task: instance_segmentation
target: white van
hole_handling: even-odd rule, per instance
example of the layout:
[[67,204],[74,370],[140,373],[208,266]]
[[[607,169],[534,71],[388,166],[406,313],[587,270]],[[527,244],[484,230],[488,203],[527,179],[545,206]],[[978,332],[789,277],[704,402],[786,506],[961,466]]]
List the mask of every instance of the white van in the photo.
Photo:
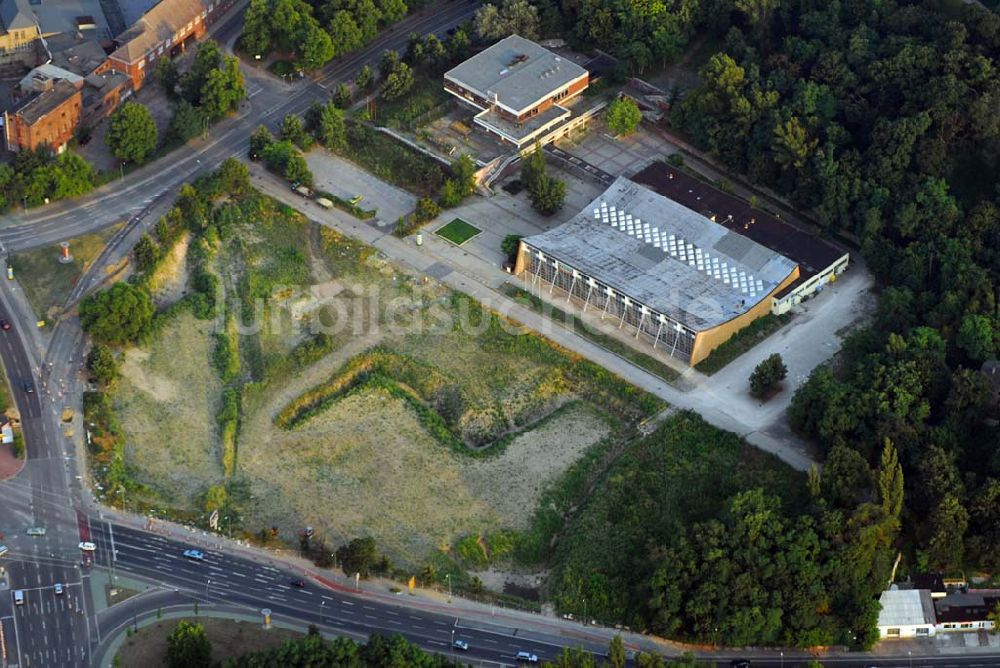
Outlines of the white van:
[[13,593],[13,597],[15,605],[23,605],[25,601],[25,594],[23,590],[15,590]]

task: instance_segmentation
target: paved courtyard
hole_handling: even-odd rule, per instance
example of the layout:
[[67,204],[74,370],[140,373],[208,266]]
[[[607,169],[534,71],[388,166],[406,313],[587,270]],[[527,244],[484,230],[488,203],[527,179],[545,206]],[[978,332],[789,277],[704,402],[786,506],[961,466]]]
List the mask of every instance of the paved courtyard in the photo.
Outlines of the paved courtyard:
[[621,138],[614,138],[611,132],[601,120],[594,120],[588,132],[582,135],[575,135],[573,140],[556,142],[558,146],[573,155],[615,176],[623,175],[630,176],[644,167],[652,161],[665,159],[667,155],[678,151],[663,139],[641,127],[632,135]]

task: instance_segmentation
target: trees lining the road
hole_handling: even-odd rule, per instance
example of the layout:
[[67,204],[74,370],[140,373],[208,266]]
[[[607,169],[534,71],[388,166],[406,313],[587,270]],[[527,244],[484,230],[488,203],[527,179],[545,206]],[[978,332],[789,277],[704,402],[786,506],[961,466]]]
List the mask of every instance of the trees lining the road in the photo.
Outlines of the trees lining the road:
[[55,157],[43,147],[35,150],[22,150],[16,156],[12,164],[0,164],[0,212],[20,206],[36,206],[46,202],[78,196],[89,192],[95,185],[95,175],[91,165],[79,155],[69,150]]
[[252,0],[245,14],[244,28],[239,40],[239,47],[253,57],[265,56],[274,51],[291,56],[298,67],[308,71],[318,69],[332,59],[360,48],[375,38],[379,30],[399,21],[409,12],[409,5],[403,0],[333,0],[310,2],[299,0]]

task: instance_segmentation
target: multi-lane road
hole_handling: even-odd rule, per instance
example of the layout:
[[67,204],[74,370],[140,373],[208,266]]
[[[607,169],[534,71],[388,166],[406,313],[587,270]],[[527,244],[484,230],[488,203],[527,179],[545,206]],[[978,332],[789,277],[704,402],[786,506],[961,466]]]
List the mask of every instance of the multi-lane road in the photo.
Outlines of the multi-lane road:
[[[52,336],[40,339],[14,285],[4,280],[0,289],[0,316],[16,325],[10,332],[0,332],[0,355],[12,382],[30,455],[22,473],[0,486],[0,539],[11,551],[1,560],[7,588],[0,592],[0,638],[6,651],[5,663],[11,666],[85,666],[107,663],[112,639],[131,623],[199,600],[219,610],[255,614],[267,606],[276,617],[363,637],[372,632],[400,633],[431,651],[451,652],[453,640],[466,640],[470,647],[457,658],[511,664],[516,651],[525,650],[550,659],[569,644],[602,653],[604,644],[555,624],[502,615],[488,619],[471,614],[456,614],[446,606],[419,606],[403,598],[351,592],[224,549],[205,548],[204,562],[191,561],[181,556],[190,543],[102,520],[79,483],[77,453],[62,431],[59,416],[64,405],[79,406],[81,383],[79,373],[84,341],[77,321],[71,315],[59,321]],[[333,62],[316,77],[288,85],[251,70],[247,75],[250,98],[237,115],[213,128],[208,140],[199,140],[83,198],[0,219],[0,244],[13,251],[55,243],[123,221],[129,221],[74,290],[71,302],[102,281],[102,269],[126,253],[142,230],[154,221],[176,187],[232,156],[245,154],[248,134],[261,122],[275,129],[286,113],[300,113],[366,64],[375,65],[384,49],[404,49],[409,32],[441,34],[472,16],[480,0],[450,0],[424,9],[383,34],[360,52]],[[92,574],[76,544],[83,538],[96,543],[95,565],[149,581],[151,589],[120,605],[97,612],[91,594]],[[839,666],[1000,666],[1000,658],[982,656],[873,660],[848,657],[824,659],[825,664]],[[242,18],[238,14],[216,27],[216,38],[227,43],[238,33]],[[754,661],[754,666],[793,666],[799,661],[775,657]],[[29,537],[25,530],[33,525],[46,527],[45,536]],[[24,604],[14,606],[11,591],[24,591]],[[24,392],[23,381],[32,383],[34,393]],[[305,587],[293,586],[292,579],[306,579]],[[718,662],[728,667],[730,656]]]

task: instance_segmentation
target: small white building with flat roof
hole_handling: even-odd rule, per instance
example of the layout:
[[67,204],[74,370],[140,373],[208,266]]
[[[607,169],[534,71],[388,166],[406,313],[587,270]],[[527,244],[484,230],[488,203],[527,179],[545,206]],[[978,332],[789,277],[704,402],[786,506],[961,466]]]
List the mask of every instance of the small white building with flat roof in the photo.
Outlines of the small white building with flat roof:
[[927,637],[935,635],[936,615],[929,589],[898,589],[894,584],[890,589],[882,592],[880,599],[881,608],[877,624],[881,638],[886,639]]

